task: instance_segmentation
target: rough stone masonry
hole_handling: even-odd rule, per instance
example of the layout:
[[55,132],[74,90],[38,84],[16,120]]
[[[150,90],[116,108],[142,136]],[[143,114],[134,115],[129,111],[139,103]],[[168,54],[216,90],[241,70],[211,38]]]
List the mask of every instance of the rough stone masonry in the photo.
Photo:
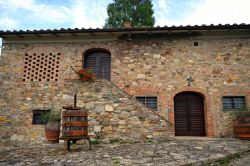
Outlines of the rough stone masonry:
[[[204,104],[204,122],[206,137],[232,137],[232,130],[233,116],[232,111],[224,111],[222,100],[223,96],[243,96],[247,106],[250,101],[250,39],[249,26],[244,29],[237,27],[231,30],[224,28],[216,27],[210,31],[202,28],[188,32],[188,27],[184,27],[182,31],[166,29],[159,34],[160,29],[152,28],[152,34],[145,30],[139,32],[135,29],[131,31],[126,29],[109,32],[96,29],[91,33],[87,30],[81,30],[76,34],[59,30],[55,36],[51,31],[17,34],[4,32],[0,33],[3,38],[3,48],[0,60],[0,139],[10,139],[16,141],[44,141],[44,125],[34,125],[32,121],[35,110],[47,110],[53,107],[60,109],[64,106],[73,105],[73,93],[78,95],[78,106],[83,107],[89,111],[89,133],[99,138],[112,139],[121,139],[130,141],[171,136],[175,136],[175,118],[174,97],[178,94],[184,92],[193,92],[202,96]],[[85,55],[94,52],[101,52],[104,50],[111,55],[111,81],[97,79],[94,83],[80,82],[71,67],[84,66]],[[157,96],[157,108],[155,112],[143,107],[139,107],[135,100],[135,96]],[[188,87],[187,76],[192,76],[193,80]],[[130,33],[131,38],[127,39],[126,35]]]

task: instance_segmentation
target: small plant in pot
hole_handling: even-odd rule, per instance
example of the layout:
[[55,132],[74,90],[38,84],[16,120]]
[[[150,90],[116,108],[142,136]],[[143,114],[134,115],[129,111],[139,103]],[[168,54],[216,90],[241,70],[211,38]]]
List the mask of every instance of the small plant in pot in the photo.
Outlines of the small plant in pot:
[[85,81],[94,82],[96,77],[95,78],[95,74],[92,69],[86,68],[81,68],[81,69],[77,71],[77,73],[79,77],[80,80]]
[[59,141],[60,129],[61,113],[62,112],[55,110],[53,107],[50,112],[43,115],[43,119],[46,123],[47,122],[45,126],[45,133],[48,141],[52,143],[58,143]]
[[235,136],[241,139],[250,140],[250,107],[246,107],[246,106],[242,108],[237,112],[235,113],[236,117],[234,120],[233,124],[233,128],[234,134]]

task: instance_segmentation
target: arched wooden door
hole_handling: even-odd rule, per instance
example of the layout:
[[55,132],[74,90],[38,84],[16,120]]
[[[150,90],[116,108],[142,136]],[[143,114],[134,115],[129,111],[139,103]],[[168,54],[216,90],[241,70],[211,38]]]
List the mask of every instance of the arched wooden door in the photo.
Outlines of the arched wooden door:
[[86,68],[90,68],[95,72],[96,76],[96,78],[100,78],[110,80],[111,70],[111,57],[109,53],[107,52],[102,52],[94,51],[96,52],[92,52],[85,55],[84,62],[84,67]]
[[205,130],[204,109],[204,104],[203,97],[200,95],[196,93],[190,92],[184,92],[176,95],[174,99],[174,109],[175,129],[175,135],[178,136],[204,136],[206,135]]

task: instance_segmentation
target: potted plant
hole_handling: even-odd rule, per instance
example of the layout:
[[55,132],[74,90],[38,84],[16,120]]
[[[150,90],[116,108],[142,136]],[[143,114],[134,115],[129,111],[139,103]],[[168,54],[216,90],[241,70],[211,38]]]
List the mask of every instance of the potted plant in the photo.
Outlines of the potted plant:
[[77,71],[78,77],[79,75],[80,80],[92,82],[95,80],[95,74],[92,69],[85,68],[81,68],[81,69]]
[[236,113],[236,118],[234,120],[233,125],[233,129],[234,135],[240,139],[243,139],[250,140],[250,107],[244,107],[242,108],[241,108],[239,112]]
[[45,126],[45,133],[48,141],[52,143],[57,143],[59,142],[60,128],[61,114],[62,113],[58,111],[53,108],[50,112],[43,115],[43,119],[46,123],[47,122]]

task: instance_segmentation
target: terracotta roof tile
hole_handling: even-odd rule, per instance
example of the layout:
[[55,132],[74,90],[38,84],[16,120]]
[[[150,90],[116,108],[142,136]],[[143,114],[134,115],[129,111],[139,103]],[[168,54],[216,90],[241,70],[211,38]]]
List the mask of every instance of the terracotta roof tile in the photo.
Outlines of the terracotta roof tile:
[[131,28],[107,28],[109,29],[102,28],[104,29],[94,28],[95,29],[90,28],[86,29],[84,28],[78,29],[80,28],[71,28],[63,29],[65,28],[57,29],[51,29],[43,30],[45,29],[35,30],[18,30],[20,31],[14,30],[12,31],[8,30],[6,31],[0,30],[0,36],[13,35],[20,34],[18,35],[24,34],[22,35],[29,34],[49,34],[58,33],[56,34],[65,33],[81,33],[110,32],[125,32],[142,31],[165,30],[201,30],[220,29],[250,29],[250,24],[244,24],[246,23],[238,24],[234,24],[225,24],[224,25],[220,24],[216,25],[212,24],[208,25],[203,24],[203,25],[185,25],[174,26],[176,25],[170,26],[172,27],[165,25],[167,26],[159,27],[161,26],[153,27]]

